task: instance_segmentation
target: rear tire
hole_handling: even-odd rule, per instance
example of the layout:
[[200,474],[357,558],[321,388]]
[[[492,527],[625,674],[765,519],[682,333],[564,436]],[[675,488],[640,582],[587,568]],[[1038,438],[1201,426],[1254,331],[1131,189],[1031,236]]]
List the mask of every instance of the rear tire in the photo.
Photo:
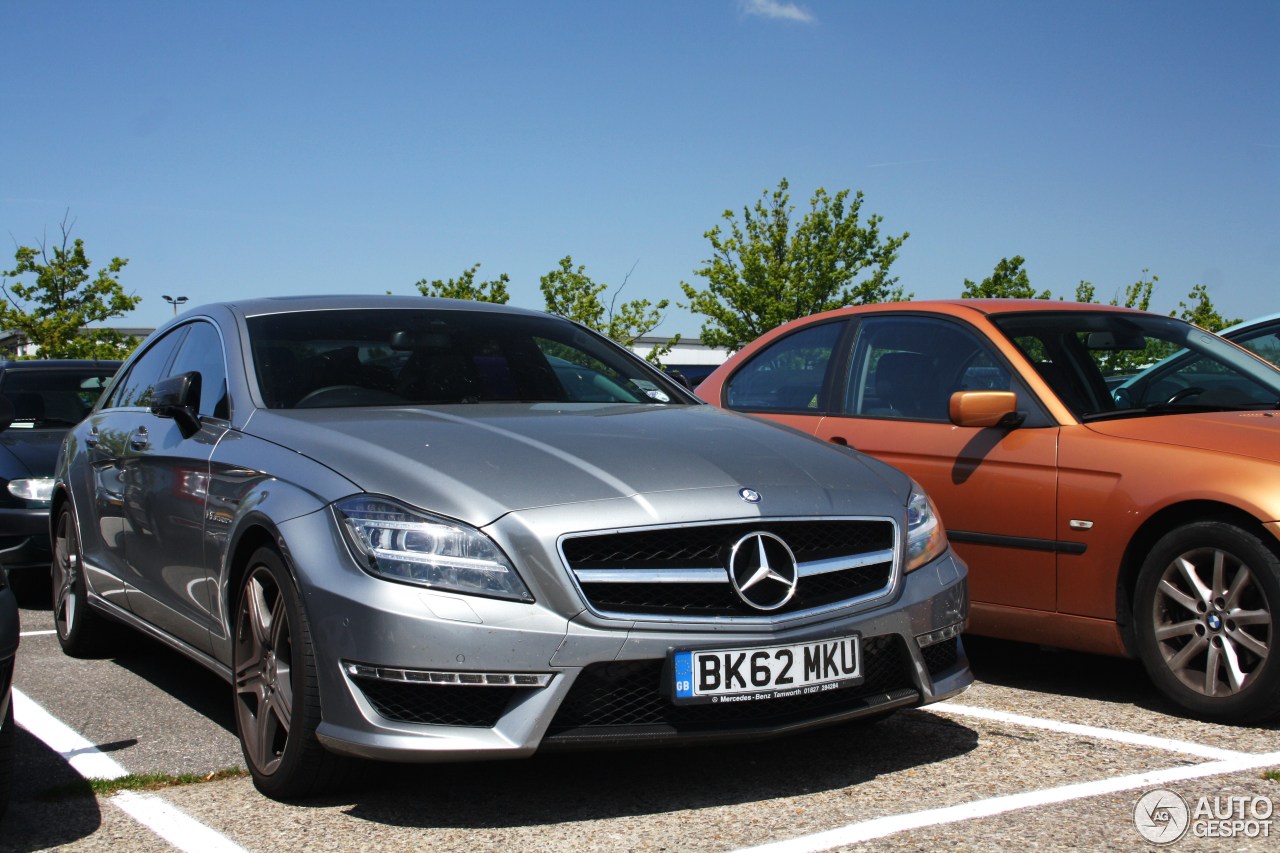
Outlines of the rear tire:
[[106,657],[113,652],[117,635],[118,627],[90,607],[77,527],[70,505],[66,505],[60,510],[55,528],[51,568],[52,606],[58,640],[65,654],[78,658]]
[[322,719],[317,672],[308,622],[292,577],[279,554],[271,548],[261,548],[253,554],[239,592],[235,612],[233,658],[235,719],[245,759],[258,791],[275,799],[292,799],[319,794],[335,786],[346,760],[325,750],[314,734]]
[[1280,650],[1276,650],[1278,609],[1280,605],[1280,558],[1260,537],[1245,529],[1224,522],[1198,522],[1175,529],[1159,540],[1145,561],[1135,589],[1134,619],[1138,651],[1152,680],[1165,696],[1202,719],[1233,723],[1254,723],[1280,714]]

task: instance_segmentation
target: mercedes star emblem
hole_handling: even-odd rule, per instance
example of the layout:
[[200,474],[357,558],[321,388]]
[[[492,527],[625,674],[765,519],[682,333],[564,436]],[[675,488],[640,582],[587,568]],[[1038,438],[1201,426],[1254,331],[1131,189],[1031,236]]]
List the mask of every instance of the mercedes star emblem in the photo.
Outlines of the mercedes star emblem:
[[758,610],[771,611],[782,607],[795,595],[798,579],[798,569],[794,554],[781,538],[771,533],[761,531],[748,534],[734,544],[729,555],[728,570],[735,591],[746,604]]

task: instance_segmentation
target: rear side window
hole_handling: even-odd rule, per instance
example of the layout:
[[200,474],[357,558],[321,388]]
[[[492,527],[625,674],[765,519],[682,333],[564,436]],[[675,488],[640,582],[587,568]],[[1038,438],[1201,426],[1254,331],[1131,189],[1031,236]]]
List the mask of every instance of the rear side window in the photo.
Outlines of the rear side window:
[[748,411],[813,412],[826,408],[824,396],[827,376],[838,341],[845,326],[844,322],[830,322],[804,328],[775,342],[754,357],[731,377],[726,387],[726,404],[729,408]]
[[1276,365],[1280,367],[1280,321],[1243,335],[1231,337],[1234,342]]

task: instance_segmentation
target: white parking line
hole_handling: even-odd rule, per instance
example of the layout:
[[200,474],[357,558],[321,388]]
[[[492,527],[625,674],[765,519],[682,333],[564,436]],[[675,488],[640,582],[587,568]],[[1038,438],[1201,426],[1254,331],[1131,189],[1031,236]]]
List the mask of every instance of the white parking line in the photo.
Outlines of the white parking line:
[[[178,849],[190,853],[234,853],[245,850],[212,829],[200,823],[160,797],[126,791],[121,791],[107,800]],[[12,692],[16,722],[60,755],[84,778],[115,779],[130,775],[123,766],[99,750],[96,746],[49,713],[15,687]]]
[[842,846],[874,840],[905,831],[993,816],[1012,811],[1094,797],[1117,792],[1161,786],[1175,782],[1256,769],[1280,764],[1280,751],[1174,768],[993,798],[947,807],[874,819],[807,836],[740,849],[738,853],[816,853]]
[[1033,717],[951,702],[942,702],[929,706],[928,711],[1003,723],[1213,759],[1209,762],[986,799],[958,805],[874,819],[807,836],[742,849],[739,853],[815,853],[841,846],[873,840],[909,830],[959,822],[1019,810],[1199,778],[1251,770],[1280,764],[1280,752],[1253,754],[1184,741]]
[[156,796],[123,791],[111,797],[111,802],[180,850],[204,853],[244,853],[244,849],[209,827],[195,820],[168,802]]
[[1223,749],[1190,742],[1152,736],[1148,735],[1043,719],[950,702],[941,702],[928,706],[928,711],[976,718],[1031,728],[1036,728],[1167,751],[1192,755],[1215,760],[1231,760],[1248,757],[1252,754],[1233,750]]
[[128,775],[128,771],[110,757],[98,750],[96,746],[53,716],[15,687],[12,692],[16,722],[64,758],[83,778],[117,779]]
[[24,631],[20,632],[20,638],[27,637],[43,636],[56,634],[55,630],[49,629],[51,630],[40,630]]

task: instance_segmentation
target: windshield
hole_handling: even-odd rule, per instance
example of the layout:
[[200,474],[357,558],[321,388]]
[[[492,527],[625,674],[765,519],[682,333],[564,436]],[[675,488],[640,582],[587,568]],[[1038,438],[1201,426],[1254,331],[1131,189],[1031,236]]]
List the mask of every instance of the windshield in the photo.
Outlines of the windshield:
[[1274,408],[1280,405],[1280,370],[1232,347],[1220,338],[1182,321],[1155,315],[1094,312],[1031,312],[994,317],[993,322],[1023,353],[1066,406],[1081,420],[1193,411]]
[[113,364],[76,369],[64,367],[7,369],[0,380],[0,394],[7,398],[14,410],[14,417],[10,428],[37,428],[68,427],[79,423],[88,413],[117,369]]
[[298,312],[250,318],[247,322],[258,383],[265,405],[275,409],[506,402],[572,402],[648,404],[689,403],[693,400],[659,372],[617,346],[573,324],[555,317],[515,315],[484,311],[364,309]]

